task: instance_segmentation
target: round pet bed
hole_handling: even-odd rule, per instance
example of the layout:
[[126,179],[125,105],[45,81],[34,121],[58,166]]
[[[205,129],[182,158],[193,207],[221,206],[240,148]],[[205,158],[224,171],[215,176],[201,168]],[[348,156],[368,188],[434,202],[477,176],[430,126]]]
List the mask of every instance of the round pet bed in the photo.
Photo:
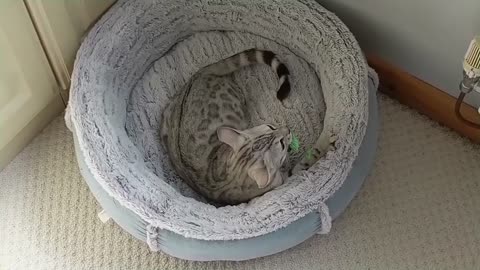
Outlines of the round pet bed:
[[[370,72],[372,84],[369,91],[369,69],[355,39],[339,19],[312,0],[231,0],[227,1],[185,0],[124,0],[116,3],[90,32],[79,50],[72,78],[72,86],[66,120],[74,135],[77,155],[82,173],[99,202],[118,224],[137,237],[146,241],[152,250],[160,250],[177,257],[195,260],[239,260],[268,255],[286,249],[310,237],[315,232],[328,233],[332,219],[343,210],[359,188],[372,163],[376,137],[376,111],[375,92],[377,81],[374,71]],[[185,185],[172,169],[157,137],[162,110],[191,76],[203,67],[251,47],[274,50],[291,71],[293,97],[288,109],[292,111],[303,105],[306,109],[298,113],[304,120],[297,128],[300,134],[316,134],[319,139],[337,138],[334,151],[329,152],[308,170],[292,176],[281,186],[247,203],[234,206],[216,207],[206,202]],[[262,75],[268,81],[268,72],[257,67],[238,76]],[[304,142],[313,144],[312,137],[306,136]],[[266,116],[259,110],[259,119]],[[285,122],[296,120],[294,115]]]

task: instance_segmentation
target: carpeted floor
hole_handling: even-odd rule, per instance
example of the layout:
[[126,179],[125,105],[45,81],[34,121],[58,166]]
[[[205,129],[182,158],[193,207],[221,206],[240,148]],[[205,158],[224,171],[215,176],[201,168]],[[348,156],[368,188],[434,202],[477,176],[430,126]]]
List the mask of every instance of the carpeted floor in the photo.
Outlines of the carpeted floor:
[[232,269],[404,269],[480,269],[480,148],[449,130],[381,95],[380,109],[383,120],[376,164],[364,187],[348,209],[335,223],[331,233],[326,236],[317,236],[286,252],[265,258],[244,262],[222,262],[200,263],[182,261],[157,253],[150,252],[145,244],[134,239],[111,222],[103,225],[97,217],[99,207],[80,176],[74,156],[72,138],[60,116],[32,142],[0,175],[0,269],[50,269]]

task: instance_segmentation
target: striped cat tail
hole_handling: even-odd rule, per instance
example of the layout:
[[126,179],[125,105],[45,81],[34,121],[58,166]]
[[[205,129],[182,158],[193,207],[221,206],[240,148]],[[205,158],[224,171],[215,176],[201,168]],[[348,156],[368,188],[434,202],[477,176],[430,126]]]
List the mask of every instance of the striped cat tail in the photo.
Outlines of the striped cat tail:
[[244,52],[248,56],[250,53],[250,58],[255,58],[256,62],[253,63],[262,63],[267,65],[271,67],[272,69],[277,75],[279,82],[279,87],[277,91],[277,98],[281,101],[288,97],[290,92],[291,88],[289,80],[289,76],[290,74],[288,68],[278,59],[274,53],[270,51],[254,50],[249,50]]
[[229,74],[241,68],[255,64],[261,63],[270,66],[275,73],[277,74],[279,82],[279,87],[277,91],[277,98],[281,101],[289,96],[291,88],[289,80],[289,70],[277,57],[274,52],[254,49],[250,49],[232,56],[206,67],[202,72],[203,73],[221,76]]

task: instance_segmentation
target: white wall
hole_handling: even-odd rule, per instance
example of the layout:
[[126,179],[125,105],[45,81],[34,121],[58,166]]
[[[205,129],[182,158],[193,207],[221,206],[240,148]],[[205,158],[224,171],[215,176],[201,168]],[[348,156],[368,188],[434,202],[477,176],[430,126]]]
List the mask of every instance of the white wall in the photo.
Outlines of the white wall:
[[[461,64],[466,50],[473,36],[480,34],[480,0],[316,0],[321,4],[338,15],[349,27],[356,36],[365,51],[375,53],[410,73],[456,96],[462,69]],[[480,94],[472,93],[467,97],[470,104],[480,107]]]

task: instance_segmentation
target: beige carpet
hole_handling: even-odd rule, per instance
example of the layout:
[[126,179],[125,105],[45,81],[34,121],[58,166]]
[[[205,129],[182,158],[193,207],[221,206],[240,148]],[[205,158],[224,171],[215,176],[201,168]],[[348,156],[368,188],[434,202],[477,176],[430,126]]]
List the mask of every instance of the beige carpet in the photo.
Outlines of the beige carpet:
[[132,238],[111,222],[104,225],[96,218],[99,207],[79,174],[73,152],[72,137],[64,125],[62,118],[58,118],[45,130],[0,174],[0,269],[196,269],[273,269],[277,270],[326,269],[480,269],[480,147],[473,145],[467,140],[387,98],[380,95],[380,109],[383,120],[376,165],[361,192],[348,209],[334,224],[332,232],[326,236],[317,236],[286,252],[265,258],[244,262],[224,262],[198,263],[181,261],[158,253],[151,253],[145,244]]

